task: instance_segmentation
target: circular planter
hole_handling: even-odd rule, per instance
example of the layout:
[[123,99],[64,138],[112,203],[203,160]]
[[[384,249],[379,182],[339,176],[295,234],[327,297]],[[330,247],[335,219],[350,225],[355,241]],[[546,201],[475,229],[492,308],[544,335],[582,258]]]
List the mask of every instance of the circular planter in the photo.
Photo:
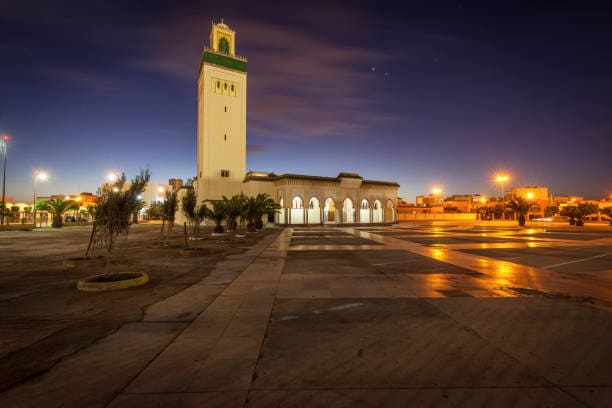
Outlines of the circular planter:
[[[141,272],[123,272],[118,274],[106,275],[103,274],[91,276],[77,282],[77,289],[81,291],[88,291],[92,292],[125,289],[132,287],[140,286],[146,284],[149,280],[148,274]],[[115,279],[111,281],[103,279],[109,277]]]

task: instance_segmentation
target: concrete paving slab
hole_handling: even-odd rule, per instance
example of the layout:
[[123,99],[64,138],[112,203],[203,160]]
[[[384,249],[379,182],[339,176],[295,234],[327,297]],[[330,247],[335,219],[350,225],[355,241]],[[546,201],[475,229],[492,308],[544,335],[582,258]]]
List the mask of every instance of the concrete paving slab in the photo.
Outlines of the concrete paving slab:
[[559,390],[551,388],[494,388],[456,388],[392,389],[343,389],[339,390],[319,389],[295,389],[279,391],[273,390],[254,390],[250,392],[248,408],[266,408],[270,407],[285,408],[301,407],[320,408],[362,408],[385,407],[403,408],[420,407],[502,407],[513,408],[566,407],[583,406],[580,402]]
[[604,408],[609,408],[612,404],[612,387],[562,387],[563,390],[591,407]]
[[184,324],[172,323],[134,323],[122,327],[119,331],[88,348],[62,361],[53,369],[36,380],[11,389],[0,396],[0,405],[8,407],[55,407],[78,406],[101,407],[107,405],[122,388],[136,375],[184,328]]
[[209,285],[197,284],[191,286],[175,295],[154,304],[147,308],[143,321],[182,321],[184,322],[193,321],[201,311],[205,309],[229,284]]
[[323,251],[295,251],[289,250],[283,274],[330,274],[337,275],[349,274],[353,275],[362,274],[373,275],[380,274],[415,273],[413,274],[441,273],[450,274],[454,273],[467,274],[473,274],[473,271],[453,265],[449,265],[427,257],[401,250],[367,251],[360,250],[342,251],[333,250]]
[[155,407],[188,408],[243,408],[246,397],[247,391],[233,391],[231,392],[210,392],[188,393],[127,394],[123,394],[116,398],[108,407],[113,408]]
[[563,299],[538,298],[456,299],[428,299],[427,301],[460,323],[470,328],[497,348],[514,357],[533,371],[560,386],[612,386],[612,316],[604,311]]
[[324,389],[349,388],[395,388],[431,386],[445,387],[522,386],[549,386],[548,382],[521,364],[460,325],[421,299],[342,299],[318,300],[280,300],[276,302],[251,389],[320,388]]
[[14,351],[28,346],[33,343],[48,336],[53,333],[74,323],[70,321],[57,321],[21,320],[10,320],[0,321],[0,332],[2,336],[0,340],[0,359]]

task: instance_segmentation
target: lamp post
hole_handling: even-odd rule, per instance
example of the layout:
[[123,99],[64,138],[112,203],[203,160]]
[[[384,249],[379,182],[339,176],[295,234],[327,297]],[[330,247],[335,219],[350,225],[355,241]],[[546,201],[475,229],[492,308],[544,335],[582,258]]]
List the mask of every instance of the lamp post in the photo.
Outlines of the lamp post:
[[2,195],[2,213],[0,214],[1,220],[0,225],[4,225],[4,221],[6,208],[5,196],[6,178],[7,153],[7,144],[10,139],[8,135],[3,135],[1,140],[2,140],[3,165],[3,172]]
[[33,218],[34,228],[36,228],[36,192],[37,182],[39,178],[43,181],[47,179],[47,174],[38,170],[34,170],[33,175],[34,175],[33,204]]
[[497,175],[496,180],[500,185],[500,196],[503,200],[504,194],[504,189],[503,187],[505,182],[509,179],[507,175]]

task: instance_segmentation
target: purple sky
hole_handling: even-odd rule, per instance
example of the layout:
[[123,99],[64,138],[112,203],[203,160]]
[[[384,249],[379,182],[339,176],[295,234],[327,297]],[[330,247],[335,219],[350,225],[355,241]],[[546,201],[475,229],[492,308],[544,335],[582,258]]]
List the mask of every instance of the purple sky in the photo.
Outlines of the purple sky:
[[148,164],[156,181],[192,177],[196,171],[196,77],[202,47],[207,44],[211,20],[221,18],[237,32],[236,53],[248,57],[248,170],[335,176],[339,171],[357,172],[365,178],[400,182],[400,196],[409,201],[439,185],[446,195],[466,193],[494,194],[500,190],[491,178],[496,170],[506,170],[512,177],[510,186],[545,185],[554,194],[575,194],[597,199],[612,194],[612,44],[612,12],[601,2],[538,3],[539,7],[515,2],[454,2],[420,1],[401,8],[383,2],[305,3],[227,2],[219,8],[220,2],[159,1],[137,2],[7,1],[0,3],[0,133],[12,136],[8,152],[7,196],[31,201],[33,169],[45,169],[52,178],[38,186],[39,195],[95,191],[109,171],[125,171],[129,177]]

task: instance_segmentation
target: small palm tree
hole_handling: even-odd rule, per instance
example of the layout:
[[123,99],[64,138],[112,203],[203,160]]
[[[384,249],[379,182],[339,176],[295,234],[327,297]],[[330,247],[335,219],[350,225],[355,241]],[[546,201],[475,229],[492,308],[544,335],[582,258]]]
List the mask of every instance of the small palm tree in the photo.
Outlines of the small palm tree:
[[60,198],[51,198],[48,202],[40,201],[36,203],[36,209],[40,211],[45,211],[49,212],[53,215],[52,228],[61,228],[63,224],[62,217],[65,212],[69,210],[73,210],[78,208],[78,203],[72,200],[64,200]]
[[518,225],[522,227],[525,225],[525,215],[529,212],[530,206],[528,202],[521,197],[516,198],[512,199],[506,204],[506,207],[518,214]]
[[261,193],[256,196],[257,203],[259,203],[258,208],[258,214],[256,215],[255,224],[257,229],[263,228],[262,215],[267,214],[269,218],[273,218],[274,214],[281,208],[267,193]]
[[584,223],[583,218],[591,214],[596,213],[597,213],[599,209],[597,205],[592,204],[588,203],[582,203],[578,205],[576,213],[576,225],[579,226],[584,226]]
[[243,209],[242,218],[247,220],[247,232],[256,232],[256,221],[258,214],[260,219],[263,214],[263,210],[261,201],[259,201],[254,197],[249,197],[244,201],[244,205]]
[[610,225],[612,226],[612,207],[606,207],[602,209],[601,212],[602,213],[608,216],[609,218]]
[[206,204],[203,203],[199,205],[197,203],[197,194],[193,188],[188,188],[186,194],[182,197],[181,202],[182,211],[185,216],[193,226],[195,235],[199,234],[199,228],[206,215],[206,211],[207,209]]
[[568,218],[569,225],[575,225],[576,221],[577,213],[577,207],[573,206],[566,206],[561,210],[560,215]]
[[224,200],[215,200],[211,202],[211,208],[205,205],[204,216],[205,218],[210,219],[215,222],[214,233],[223,233],[224,229],[222,223],[227,217],[227,209]]
[[229,231],[235,230],[238,224],[237,221],[238,217],[242,216],[244,212],[245,208],[245,203],[247,198],[242,193],[234,196],[228,199],[226,196],[222,196],[225,209],[225,212],[227,220],[227,227]]

